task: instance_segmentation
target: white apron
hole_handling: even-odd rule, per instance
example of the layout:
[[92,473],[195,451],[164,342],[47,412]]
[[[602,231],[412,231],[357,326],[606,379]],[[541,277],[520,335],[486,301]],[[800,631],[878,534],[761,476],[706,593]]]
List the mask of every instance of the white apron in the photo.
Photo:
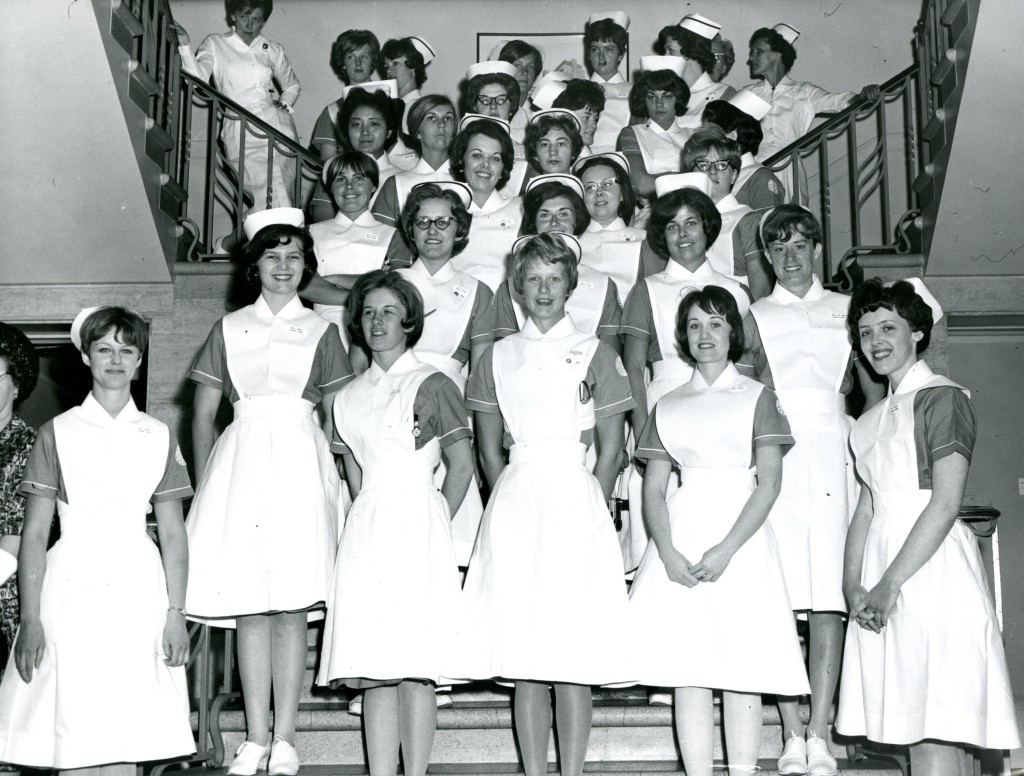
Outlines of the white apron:
[[721,215],[722,224],[720,233],[713,244],[707,249],[706,256],[707,260],[717,272],[732,278],[743,284],[747,283],[747,273],[737,274],[735,267],[735,255],[733,233],[743,217],[753,211],[749,206],[739,204],[733,195],[729,194],[717,203],[716,207]]
[[651,119],[645,123],[632,126],[648,175],[658,175],[668,173],[678,173],[681,168],[681,154],[683,147],[692,133],[675,124],[669,130],[665,130]]
[[300,397],[312,370],[317,345],[329,324],[312,311],[261,318],[249,306],[222,318],[227,368],[239,398],[234,404],[234,420],[215,443],[187,519],[190,563],[186,610],[197,619],[211,619],[220,627],[234,627],[234,616],[310,609],[309,620],[322,619],[337,544],[339,476],[312,403]]
[[482,208],[473,203],[469,208],[472,218],[468,245],[459,255],[452,258],[451,263],[454,268],[469,275],[486,284],[494,292],[507,276],[509,256],[513,245],[518,236],[523,217],[522,200],[517,197],[505,199],[495,190]]
[[[641,684],[666,687],[705,687],[743,692],[801,695],[810,691],[770,524],[766,521],[737,551],[719,580],[689,588],[670,581],[653,541],[649,542],[629,596],[635,624],[635,660]],[[682,468],[682,486],[667,497],[672,543],[692,565],[727,535],[754,489],[754,472],[750,467],[755,407],[764,386],[740,375],[731,364],[711,387],[698,372],[687,385],[660,401],[657,410],[658,433],[667,451]]]
[[[424,298],[426,316],[422,336],[412,349],[419,360],[434,367],[453,380],[464,397],[466,388],[466,365],[454,357],[470,324],[480,282],[453,269],[449,262],[432,277],[422,263],[418,260],[409,268],[396,270],[415,285]],[[452,521],[452,534],[459,565],[467,567],[484,508],[475,474],[462,503]],[[441,489],[446,473],[446,468],[442,460],[435,473],[434,482]]]
[[590,80],[600,85],[605,93],[606,100],[605,107],[600,116],[591,149],[594,154],[602,153],[615,150],[619,134],[630,122],[629,95],[632,85],[617,72],[610,80],[606,81],[596,74],[591,75]]
[[[471,679],[500,678],[595,685],[632,680],[626,670],[627,603],[614,527],[599,483],[584,465],[585,446],[579,441],[582,431],[595,425],[594,402],[580,403],[579,388],[600,341],[575,329],[567,316],[544,335],[530,321],[523,330],[494,344],[493,371],[498,403],[513,442],[509,463],[497,481],[483,519],[464,588],[468,619],[462,653]],[[604,633],[600,650],[593,647],[593,629],[599,622]],[[537,634],[557,634],[557,647]]]
[[[594,336],[599,336],[598,329],[608,292],[608,284],[612,281],[602,273],[582,264],[577,265],[579,280],[576,288],[567,299],[565,309],[578,331]],[[509,286],[511,302],[519,329],[522,330],[528,317],[524,307],[513,291],[510,281]]]
[[[905,745],[929,738],[995,749],[1012,749],[1019,746],[1018,730],[1001,635],[976,538],[967,526],[958,519],[933,555],[902,586],[885,628],[878,635],[852,623],[847,632],[836,730],[845,735],[866,735],[870,740]],[[864,414],[853,426],[851,441],[859,475],[872,494],[874,512],[865,543],[861,582],[870,591],[897,555],[933,493],[919,488],[914,403],[919,390],[941,386],[965,390],[946,378],[933,374],[924,361],[918,361],[891,396]]]
[[779,400],[786,412],[796,444],[787,455],[781,491],[769,516],[777,539],[791,604],[796,611],[846,611],[842,586],[846,533],[859,494],[847,441],[852,421],[846,414],[844,395],[839,391],[848,368],[851,349],[846,323],[849,297],[823,289],[815,277],[815,283],[802,300],[778,284],[772,294],[751,306]]
[[166,666],[162,641],[168,603],[166,582],[159,552],[146,531],[146,514],[166,467],[169,433],[166,425],[138,411],[130,402],[115,420],[90,395],[83,405],[54,418],[54,437],[68,502],[57,501],[62,537],[48,552],[42,586],[40,615],[45,637],[45,653],[29,684],[22,682],[12,655],[0,689],[0,757],[2,761],[43,768],[72,769],[108,763],[166,759],[194,753],[184,668]]
[[370,684],[410,678],[443,681],[459,639],[460,607],[460,578],[452,539],[448,505],[434,484],[434,470],[440,462],[440,446],[436,437],[416,451],[414,405],[421,384],[436,370],[407,351],[386,373],[376,364],[338,392],[333,411],[338,434],[350,449],[362,472],[361,489],[348,515],[339,545],[328,604],[328,613],[317,683],[323,685],[335,680],[358,688],[366,678]]
[[620,305],[624,304],[626,298],[639,277],[641,248],[646,235],[646,230],[627,227],[620,218],[606,228],[602,228],[596,221],[592,221],[585,232],[579,238],[582,250],[582,264],[593,268],[609,276],[615,283]]

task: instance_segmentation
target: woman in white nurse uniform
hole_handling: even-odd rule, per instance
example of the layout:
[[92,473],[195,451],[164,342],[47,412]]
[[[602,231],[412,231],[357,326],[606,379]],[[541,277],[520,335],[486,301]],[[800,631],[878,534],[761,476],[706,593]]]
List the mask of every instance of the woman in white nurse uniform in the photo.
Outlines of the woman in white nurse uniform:
[[[771,526],[765,521],[781,485],[783,454],[794,443],[783,410],[771,389],[739,374],[732,362],[743,350],[743,324],[733,296],[714,285],[689,291],[680,302],[676,330],[679,350],[696,368],[690,381],[659,400],[638,442],[636,456],[648,461],[644,481],[645,510],[652,539],[637,572],[630,594],[638,676],[645,685],[674,687],[677,736],[687,776],[710,776],[713,771],[714,727],[712,689],[722,690],[726,753],[730,773],[756,772],[761,736],[761,693],[802,694],[809,688]],[[665,499],[673,466],[681,469],[682,486]]]
[[[337,544],[339,478],[316,412],[319,403],[326,413],[335,392],[354,376],[334,324],[302,306],[296,292],[315,272],[312,243],[297,209],[279,209],[253,214],[245,222],[248,240],[246,278],[262,288],[256,302],[224,317],[213,328],[189,372],[196,386],[192,429],[195,465],[200,482],[187,522],[190,553],[188,614],[238,631],[239,666],[248,737],[237,752],[228,772],[238,776],[250,776],[269,762],[275,776],[297,773],[298,757],[294,747],[295,722],[307,653],[306,619],[322,618]],[[223,396],[233,403],[234,419],[214,445],[215,418]],[[268,733],[271,691],[274,697],[274,734],[272,751]]]
[[[565,302],[576,281],[576,257],[562,235],[550,233],[521,238],[514,253],[512,276],[530,317],[523,330],[496,343],[484,355],[469,384],[467,405],[475,411],[482,464],[492,490],[463,591],[467,607],[461,654],[467,679],[505,678],[516,682],[514,722],[527,776],[546,774],[551,721],[550,685],[554,684],[561,774],[581,776],[592,716],[591,685],[630,681],[626,667],[627,600],[621,574],[621,559],[607,502],[617,474],[623,442],[622,414],[633,405],[623,367],[614,352],[594,337],[578,331],[565,311]],[[596,621],[608,629],[600,650],[593,648],[591,632]],[[597,461],[592,473],[583,463],[587,445],[597,443]],[[506,467],[503,448],[509,448],[510,461]],[[558,634],[554,646],[544,634]]]
[[870,366],[889,381],[890,395],[859,418],[851,431],[851,444],[863,486],[848,534],[843,588],[850,606],[837,724],[838,732],[890,744],[909,745],[912,771],[933,776],[953,776],[974,771],[965,747],[1012,749],[1020,746],[1013,699],[999,626],[976,538],[958,518],[976,433],[975,418],[966,389],[935,373],[919,358],[942,311],[918,278],[886,287],[876,277],[853,291],[848,328]]
[[[180,501],[192,493],[180,451],[167,425],[137,410],[129,392],[148,339],[148,327],[140,316],[117,306],[82,311],[72,326],[72,339],[92,373],[92,390],[83,404],[42,425],[26,467],[21,490],[28,498],[20,552],[21,623],[12,656],[0,687],[0,761],[72,774],[80,768],[98,776],[133,776],[139,762],[180,757],[195,752],[184,666],[189,646],[184,610],[188,555]],[[58,542],[46,552],[55,500],[62,532]],[[160,544],[159,551],[146,533],[146,514],[154,512]]]
[[[450,260],[467,246],[471,218],[467,209],[471,199],[470,189],[464,184],[453,182],[419,184],[414,188],[404,213],[404,228],[415,248],[418,258],[410,268],[398,270],[399,274],[415,286],[424,300],[426,316],[422,335],[411,349],[418,359],[437,368],[452,380],[464,396],[467,377],[477,365],[482,354],[493,340],[493,294],[485,284],[453,268]],[[475,477],[452,521],[452,533],[460,568],[468,565],[483,509],[478,486]],[[447,474],[443,462],[435,474],[435,482],[440,488]]]
[[[394,776],[401,752],[406,773],[421,776],[427,771],[436,723],[434,687],[453,667],[461,617],[460,582],[450,524],[468,490],[473,470],[471,435],[461,393],[445,374],[419,360],[411,349],[424,329],[424,307],[416,288],[396,272],[374,271],[363,276],[353,289],[352,300],[361,335],[373,356],[371,367],[339,392],[333,408],[336,432],[332,449],[344,456],[347,479],[355,499],[342,532],[330,595],[318,683],[342,685],[365,690],[362,714],[371,776]],[[434,471],[444,458],[447,473],[440,491],[435,486]]]

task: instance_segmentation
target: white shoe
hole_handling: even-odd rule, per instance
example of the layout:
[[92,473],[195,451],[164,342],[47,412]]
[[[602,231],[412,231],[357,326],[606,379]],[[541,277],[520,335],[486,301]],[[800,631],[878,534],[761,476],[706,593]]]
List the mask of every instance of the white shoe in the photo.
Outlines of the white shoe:
[[838,772],[837,761],[832,755],[825,740],[813,734],[809,734],[806,742],[807,764],[807,773],[811,776],[835,776]]
[[268,761],[271,751],[271,744],[261,745],[246,740],[237,750],[227,772],[228,776],[254,776],[260,770],[266,770]]
[[354,716],[362,716],[362,711],[363,695],[360,693],[349,700],[348,705],[348,713]]
[[673,706],[673,695],[669,692],[650,692],[648,698],[648,703],[652,706]]
[[777,763],[777,770],[780,776],[789,776],[808,773],[807,744],[803,738],[793,733],[785,742],[784,750]]
[[274,736],[271,754],[269,761],[268,776],[297,776],[299,769],[299,760],[297,752],[294,746],[279,736]]

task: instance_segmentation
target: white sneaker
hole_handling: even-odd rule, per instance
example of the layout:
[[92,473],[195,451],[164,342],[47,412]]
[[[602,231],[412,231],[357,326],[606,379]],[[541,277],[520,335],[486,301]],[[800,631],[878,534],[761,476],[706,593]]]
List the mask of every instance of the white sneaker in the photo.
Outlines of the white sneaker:
[[648,698],[648,703],[652,706],[673,706],[673,696],[671,692],[650,692]]
[[807,773],[811,776],[835,776],[838,772],[837,761],[832,755],[825,740],[813,734],[809,734],[806,742],[807,764]]
[[254,776],[260,770],[266,770],[268,761],[271,751],[271,744],[261,745],[246,740],[237,750],[227,772],[228,776]]
[[355,716],[362,716],[362,709],[363,695],[361,693],[349,699],[348,706],[348,714]]
[[785,742],[784,750],[777,763],[777,770],[780,776],[790,776],[808,773],[807,744],[803,738],[793,733]]
[[294,746],[279,736],[274,736],[268,770],[268,776],[297,776],[299,769],[299,760],[297,752]]

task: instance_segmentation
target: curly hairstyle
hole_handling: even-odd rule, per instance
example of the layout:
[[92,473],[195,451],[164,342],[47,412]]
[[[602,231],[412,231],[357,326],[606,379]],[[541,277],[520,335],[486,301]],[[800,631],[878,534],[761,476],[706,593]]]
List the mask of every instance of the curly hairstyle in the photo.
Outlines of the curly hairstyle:
[[609,161],[604,158],[599,157],[595,158],[588,158],[580,163],[574,174],[582,181],[584,174],[592,168],[603,167],[611,169],[614,177],[618,183],[621,195],[621,199],[617,215],[628,225],[633,221],[636,209],[636,200],[634,191],[630,180],[628,171],[619,165]]
[[576,288],[579,280],[576,256],[558,233],[543,233],[522,242],[513,253],[509,273],[513,289],[521,298],[523,294],[526,266],[530,260],[537,259],[546,264],[556,264],[562,267],[570,295]]
[[690,96],[690,91],[684,80],[673,71],[663,70],[642,71],[629,92],[629,108],[632,115],[637,118],[647,120],[649,116],[646,105],[646,97],[648,92],[655,91],[662,91],[671,92],[675,97],[675,113],[677,117],[685,114]]
[[0,356],[7,360],[6,372],[11,379],[17,391],[15,404],[19,404],[31,394],[37,382],[39,373],[39,361],[38,356],[30,340],[21,330],[11,325],[0,322]]
[[348,308],[352,317],[349,328],[352,341],[362,344],[367,344],[361,324],[362,310],[368,295],[374,290],[385,289],[392,293],[398,302],[404,307],[406,312],[401,322],[402,327],[406,334],[406,348],[412,348],[422,336],[424,325],[424,305],[422,297],[414,285],[399,273],[392,270],[374,270],[361,275],[355,282],[350,292]]
[[577,111],[585,108],[599,113],[605,109],[606,101],[604,90],[597,83],[587,80],[574,78],[567,82],[565,88],[552,102],[552,107]]
[[886,286],[880,277],[875,277],[866,280],[854,289],[850,304],[848,319],[848,327],[852,341],[855,345],[860,342],[859,321],[864,315],[883,308],[894,312],[907,322],[912,332],[923,332],[923,338],[916,343],[916,351],[918,355],[928,348],[934,323],[932,310],[909,282],[902,280]]
[[414,186],[406,201],[401,214],[401,225],[408,245],[416,252],[415,233],[419,230],[415,228],[414,221],[417,216],[420,204],[425,201],[435,199],[443,200],[449,204],[456,227],[456,235],[451,256],[453,257],[461,253],[468,244],[472,216],[464,206],[461,199],[455,192],[442,188],[435,183],[429,182]]
[[119,306],[104,306],[91,313],[83,322],[80,333],[82,347],[80,352],[88,354],[92,344],[101,339],[112,330],[119,341],[138,348],[141,353],[145,351],[149,337],[149,326],[143,317],[135,312]]
[[519,110],[521,101],[521,91],[518,81],[513,77],[504,73],[485,73],[471,78],[467,86],[467,103],[469,112],[478,112],[475,107],[478,98],[483,88],[487,86],[497,84],[505,89],[509,99],[508,103],[511,107],[510,117]]
[[572,234],[578,237],[585,231],[591,220],[589,213],[583,200],[576,191],[562,183],[552,181],[537,186],[529,191],[524,198],[524,214],[522,222],[522,235],[538,234],[536,221],[538,213],[546,202],[557,197],[565,197],[570,201],[575,212],[575,219]]
[[721,216],[711,199],[701,191],[691,188],[683,188],[668,193],[656,199],[653,205],[647,239],[657,255],[666,260],[670,259],[665,233],[666,228],[684,206],[689,208],[701,219],[706,239],[706,248],[711,248],[720,233],[722,223]]
[[690,365],[696,361],[690,349],[687,334],[687,319],[690,312],[695,305],[707,314],[723,316],[730,327],[728,359],[734,362],[739,359],[744,350],[745,340],[743,323],[736,300],[730,292],[720,286],[708,285],[703,288],[689,291],[681,300],[677,309],[675,325],[675,339],[677,348],[680,354]]
[[427,80],[426,65],[422,55],[413,44],[411,38],[389,39],[381,49],[381,56],[383,60],[404,58],[406,65],[414,71],[414,77],[418,89]]
[[667,50],[667,42],[671,39],[679,45],[681,56],[696,61],[705,72],[709,73],[713,70],[716,60],[709,40],[689,30],[677,25],[670,25],[665,27],[659,32],[658,39],[662,52]]
[[298,227],[288,224],[272,224],[263,228],[245,245],[243,257],[243,276],[249,287],[261,288],[258,263],[267,250],[288,244],[293,238],[300,241],[304,259],[303,275],[299,288],[303,288],[317,271],[317,263],[313,248],[313,241],[306,227]]
[[821,244],[823,236],[821,227],[816,217],[804,207],[796,204],[783,204],[772,209],[767,217],[761,230],[762,236],[765,242],[765,251],[772,242],[790,240],[797,232],[817,245]]
[[471,141],[476,135],[482,135],[495,140],[500,144],[500,154],[503,168],[495,189],[500,189],[505,186],[510,178],[512,167],[514,163],[514,147],[509,133],[497,123],[488,119],[478,119],[471,122],[460,132],[456,136],[450,150],[450,169],[454,179],[461,182],[466,182],[465,177],[464,157]]
[[745,115],[741,110],[726,100],[719,99],[708,102],[703,109],[701,116],[702,125],[714,125],[720,128],[724,133],[728,133],[736,129],[741,115]]
[[629,42],[629,35],[626,29],[610,19],[606,18],[587,24],[584,35],[584,53],[588,52],[590,45],[596,42],[609,41],[617,45],[619,55],[625,55]]
[[770,28],[760,28],[751,35],[749,46],[752,48],[758,40],[766,43],[771,50],[781,55],[782,63],[786,74],[791,70],[797,58],[796,49],[776,31]]
[[584,146],[582,136],[579,130],[577,121],[572,117],[562,114],[545,114],[529,124],[526,129],[524,144],[528,162],[536,169],[541,170],[537,148],[540,141],[552,130],[562,130],[570,140],[571,146],[571,154],[570,167],[578,158]]
[[345,68],[345,59],[347,55],[365,46],[369,47],[371,57],[370,68],[371,74],[377,71],[381,53],[380,44],[376,36],[371,31],[358,29],[350,29],[340,34],[332,45],[330,57],[330,67],[337,77],[346,85],[350,85],[351,81]]
[[729,139],[717,125],[707,125],[701,127],[694,132],[684,145],[681,155],[681,169],[684,173],[693,171],[696,161],[705,157],[710,151],[714,151],[720,159],[727,159],[734,171],[738,173],[742,166],[741,152],[738,142]]

